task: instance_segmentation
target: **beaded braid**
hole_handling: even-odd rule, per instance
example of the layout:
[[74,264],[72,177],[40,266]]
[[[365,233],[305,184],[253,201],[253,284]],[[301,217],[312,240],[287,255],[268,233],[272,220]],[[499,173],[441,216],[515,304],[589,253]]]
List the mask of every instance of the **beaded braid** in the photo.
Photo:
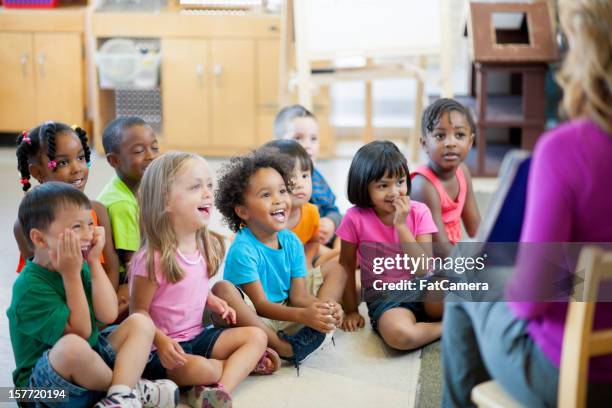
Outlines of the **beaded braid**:
[[[47,156],[50,163],[54,163],[55,158],[56,154],[56,135],[58,131],[56,124],[52,120],[44,123],[41,127],[40,132],[41,139],[44,140],[47,148]],[[56,172],[56,166],[50,166],[52,172]]]
[[81,142],[84,152],[87,164],[90,165],[91,150],[90,149],[88,145],[88,140],[86,131],[80,127],[76,127],[75,126],[74,131],[79,138]]
[[[22,191],[27,192],[31,187],[29,180],[31,176],[29,170],[29,157],[31,157],[33,151],[37,150],[38,142],[38,138],[33,135],[25,132],[17,137],[17,148],[16,152],[17,160],[17,168],[21,176]],[[28,138],[29,141],[24,141],[24,138]]]

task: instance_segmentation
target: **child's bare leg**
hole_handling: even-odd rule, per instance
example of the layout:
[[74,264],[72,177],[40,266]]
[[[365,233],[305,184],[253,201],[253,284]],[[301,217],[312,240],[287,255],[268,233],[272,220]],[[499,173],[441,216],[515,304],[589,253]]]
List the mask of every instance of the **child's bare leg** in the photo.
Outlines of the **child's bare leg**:
[[226,389],[230,392],[254,369],[265,350],[268,340],[264,332],[258,328],[254,327],[240,327],[225,330],[221,333],[213,348],[211,356],[218,359],[225,360],[223,371],[220,381]]
[[411,350],[419,348],[441,337],[442,327],[440,322],[426,323],[417,323],[414,315],[410,310],[399,307],[384,312],[378,321],[378,330],[385,343],[394,349],[403,350]]
[[49,361],[54,370],[63,378],[72,383],[91,390],[102,391],[106,391],[110,385],[113,373],[103,360],[89,345],[86,340],[74,334],[67,334],[61,338],[52,348],[49,353]]
[[206,385],[216,383],[220,380],[222,375],[224,362],[214,359],[210,359],[197,355],[188,354],[184,357],[188,360],[184,366],[171,370],[167,370],[168,378],[174,382],[179,386]]
[[321,273],[324,281],[317,294],[317,297],[322,300],[333,300],[337,302],[341,300],[346,284],[346,274],[343,268],[337,261],[332,260],[325,263],[321,267]]
[[113,372],[112,385],[119,384],[126,385],[132,388],[136,385],[145,367],[150,352],[151,346],[155,332],[155,326],[149,317],[139,313],[134,313],[126,318],[108,337],[108,341],[116,352],[116,358]]
[[271,328],[264,323],[252,308],[247,305],[236,287],[231,283],[224,281],[220,281],[213,286],[212,291],[215,295],[225,300],[236,312],[236,326],[240,327],[253,326],[262,329],[267,336],[268,340],[268,345],[277,352],[280,356],[287,357],[293,356],[293,351],[291,345],[279,337],[276,331]]

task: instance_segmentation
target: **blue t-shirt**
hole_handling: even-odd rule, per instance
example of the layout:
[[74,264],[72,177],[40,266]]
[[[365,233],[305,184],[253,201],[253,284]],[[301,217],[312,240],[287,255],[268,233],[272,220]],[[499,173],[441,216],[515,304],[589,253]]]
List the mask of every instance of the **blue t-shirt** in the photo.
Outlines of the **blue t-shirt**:
[[277,303],[282,302],[288,298],[292,278],[305,277],[307,273],[305,256],[303,247],[298,237],[292,232],[288,230],[283,230],[278,233],[279,249],[273,249],[260,242],[253,234],[247,226],[237,233],[236,237],[229,249],[224,270],[224,278],[236,285],[245,284],[259,280],[268,300]]

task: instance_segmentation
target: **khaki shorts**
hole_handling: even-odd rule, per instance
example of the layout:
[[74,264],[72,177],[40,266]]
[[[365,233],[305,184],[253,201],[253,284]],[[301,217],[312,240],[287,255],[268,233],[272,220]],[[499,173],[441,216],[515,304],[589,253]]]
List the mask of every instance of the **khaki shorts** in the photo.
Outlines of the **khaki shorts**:
[[[259,316],[264,323],[265,324],[276,332],[281,330],[288,334],[293,334],[300,330],[303,326],[302,324],[294,322],[284,321],[271,319]],[[306,282],[306,290],[311,295],[316,296],[323,283],[323,278],[320,267],[316,267],[308,271],[308,272],[305,278]],[[251,308],[256,311],[255,307],[251,300],[246,293],[239,288],[245,302]],[[281,304],[285,306],[291,306],[289,298],[286,298]]]

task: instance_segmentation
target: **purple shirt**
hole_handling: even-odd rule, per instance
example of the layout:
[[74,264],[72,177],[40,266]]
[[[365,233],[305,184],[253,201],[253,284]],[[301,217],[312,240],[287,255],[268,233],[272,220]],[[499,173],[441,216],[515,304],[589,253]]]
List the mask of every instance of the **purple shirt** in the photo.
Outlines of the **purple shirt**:
[[[589,120],[576,120],[561,126],[543,135],[536,145],[529,175],[526,211],[520,242],[612,242],[612,154],[612,137]],[[528,332],[544,353],[555,365],[559,366],[568,303],[564,302],[509,302],[510,307],[518,318],[528,320]],[[515,286],[509,287],[509,297],[518,299],[517,292],[521,290],[519,282],[528,282],[532,285],[545,287],[555,281],[555,277],[539,272],[545,270],[540,257],[521,257],[517,262]],[[612,356],[590,359],[590,379],[612,381]],[[612,327],[612,303],[599,303],[596,309],[594,324],[595,329]]]

